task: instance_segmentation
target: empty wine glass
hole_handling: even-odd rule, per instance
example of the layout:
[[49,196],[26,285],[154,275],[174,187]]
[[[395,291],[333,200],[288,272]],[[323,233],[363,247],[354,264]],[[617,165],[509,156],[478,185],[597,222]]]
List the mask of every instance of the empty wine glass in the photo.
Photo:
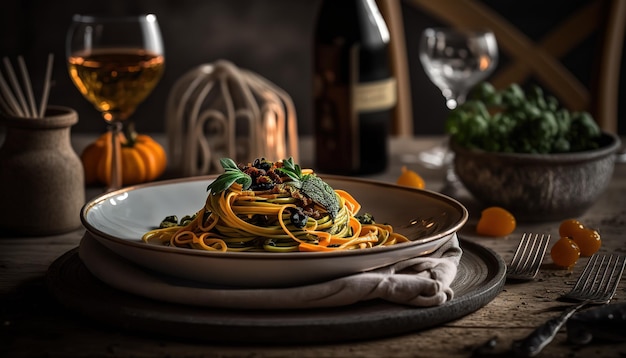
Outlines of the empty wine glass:
[[446,104],[449,109],[454,109],[459,104],[463,103],[468,92],[473,86],[487,78],[495,68],[498,60],[498,48],[494,34],[488,30],[460,30],[448,28],[428,28],[423,31],[420,43],[420,60],[427,74],[431,80],[441,91],[446,100]]
[[67,35],[66,50],[69,73],[75,85],[84,97],[100,111],[111,133],[111,157],[110,179],[106,190],[111,191],[122,187],[122,176],[120,135],[124,123],[135,111],[137,107],[152,91],[160,79],[164,70],[164,53],[161,35],[156,16],[152,14],[120,17],[75,15]]
[[[426,73],[431,80],[441,91],[446,101],[446,106],[451,110],[464,102],[468,92],[473,86],[486,79],[495,69],[498,59],[498,47],[494,34],[488,30],[470,30],[446,28],[427,28],[423,31],[420,41],[419,56]],[[448,149],[447,141],[418,155],[420,160],[425,166],[432,168],[440,168],[447,165],[449,169],[446,177],[447,181],[454,180],[454,173],[451,169],[452,154]]]

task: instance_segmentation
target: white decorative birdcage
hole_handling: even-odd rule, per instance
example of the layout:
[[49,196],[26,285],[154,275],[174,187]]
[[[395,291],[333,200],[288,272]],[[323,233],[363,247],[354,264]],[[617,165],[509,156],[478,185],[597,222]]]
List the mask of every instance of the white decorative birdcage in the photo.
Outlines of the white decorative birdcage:
[[214,173],[222,171],[218,159],[226,157],[242,163],[252,162],[255,158],[264,158],[275,161],[292,157],[299,162],[297,126],[295,108],[289,94],[256,73],[242,69],[227,61],[221,60],[210,64],[203,64],[185,73],[174,85],[169,95],[166,110],[165,125],[170,165],[184,176],[190,176]]

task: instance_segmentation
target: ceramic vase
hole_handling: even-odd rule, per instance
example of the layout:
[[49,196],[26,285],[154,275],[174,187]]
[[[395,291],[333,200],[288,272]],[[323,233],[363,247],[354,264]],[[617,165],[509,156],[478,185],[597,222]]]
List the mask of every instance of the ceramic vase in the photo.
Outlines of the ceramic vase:
[[5,137],[0,150],[0,227],[18,235],[37,236],[58,234],[76,229],[81,226],[80,211],[85,202],[84,172],[80,159],[71,146],[70,135],[71,126],[78,122],[78,116],[75,110],[66,107],[49,106],[43,118],[19,118],[7,116],[0,116],[0,127],[5,127]]

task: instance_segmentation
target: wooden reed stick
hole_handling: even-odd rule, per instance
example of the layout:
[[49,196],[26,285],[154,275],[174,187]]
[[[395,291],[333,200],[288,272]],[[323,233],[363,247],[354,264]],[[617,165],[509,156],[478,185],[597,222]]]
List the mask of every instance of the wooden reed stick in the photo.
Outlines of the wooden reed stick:
[[54,56],[51,52],[48,57],[46,72],[44,83],[43,91],[40,105],[39,110],[40,110],[39,115],[40,119],[44,117],[46,111],[48,98],[49,94],[51,77],[54,58]]
[[22,92],[18,81],[10,61],[6,56],[3,60],[4,60],[5,68],[7,72],[10,83],[12,85],[14,93],[15,93],[22,110],[25,115],[30,117],[31,115],[25,100],[24,94]]
[[24,117],[24,113],[22,111],[9,86],[5,80],[1,72],[0,73],[0,89],[8,105],[10,106],[11,110],[9,114],[20,117]]
[[36,107],[35,101],[29,74],[24,60],[22,56],[18,56],[18,63],[22,77],[22,81],[25,88],[26,95],[30,109],[30,113],[33,118],[36,118],[40,115]]
[[13,110],[7,101],[4,97],[3,91],[0,91],[0,106],[3,112],[4,112],[9,115],[14,115]]
[[8,82],[0,70],[0,109],[7,114],[15,117],[30,118],[43,118],[45,114],[50,90],[50,85],[53,67],[53,61],[54,57],[51,52],[48,56],[47,65],[39,108],[38,109],[29,73],[25,62],[23,56],[18,56],[18,63],[22,82],[21,86],[10,61],[7,57],[3,58],[5,70],[8,77]]

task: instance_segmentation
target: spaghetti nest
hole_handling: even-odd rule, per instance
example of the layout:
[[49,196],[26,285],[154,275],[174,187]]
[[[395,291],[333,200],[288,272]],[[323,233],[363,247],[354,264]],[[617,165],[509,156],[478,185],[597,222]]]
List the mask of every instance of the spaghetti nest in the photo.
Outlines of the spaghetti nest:
[[[369,215],[357,216],[362,206],[347,192],[342,190],[326,190],[327,195],[319,194],[328,186],[310,171],[304,173],[295,167],[297,176],[285,175],[280,162],[263,171],[265,175],[272,168],[278,173],[271,184],[267,186],[267,179],[262,179],[264,190],[254,190],[259,181],[259,176],[250,175],[250,165],[236,167],[240,171],[251,178],[238,177],[233,181],[220,182],[220,177],[209,187],[210,191],[203,208],[182,224],[178,223],[147,232],[143,237],[144,242],[211,251],[257,251],[280,252],[303,251],[327,251],[370,248],[376,246],[384,246],[409,241],[405,236],[393,232],[392,226],[375,223]],[[220,190],[220,185],[227,185],[226,189]]]

